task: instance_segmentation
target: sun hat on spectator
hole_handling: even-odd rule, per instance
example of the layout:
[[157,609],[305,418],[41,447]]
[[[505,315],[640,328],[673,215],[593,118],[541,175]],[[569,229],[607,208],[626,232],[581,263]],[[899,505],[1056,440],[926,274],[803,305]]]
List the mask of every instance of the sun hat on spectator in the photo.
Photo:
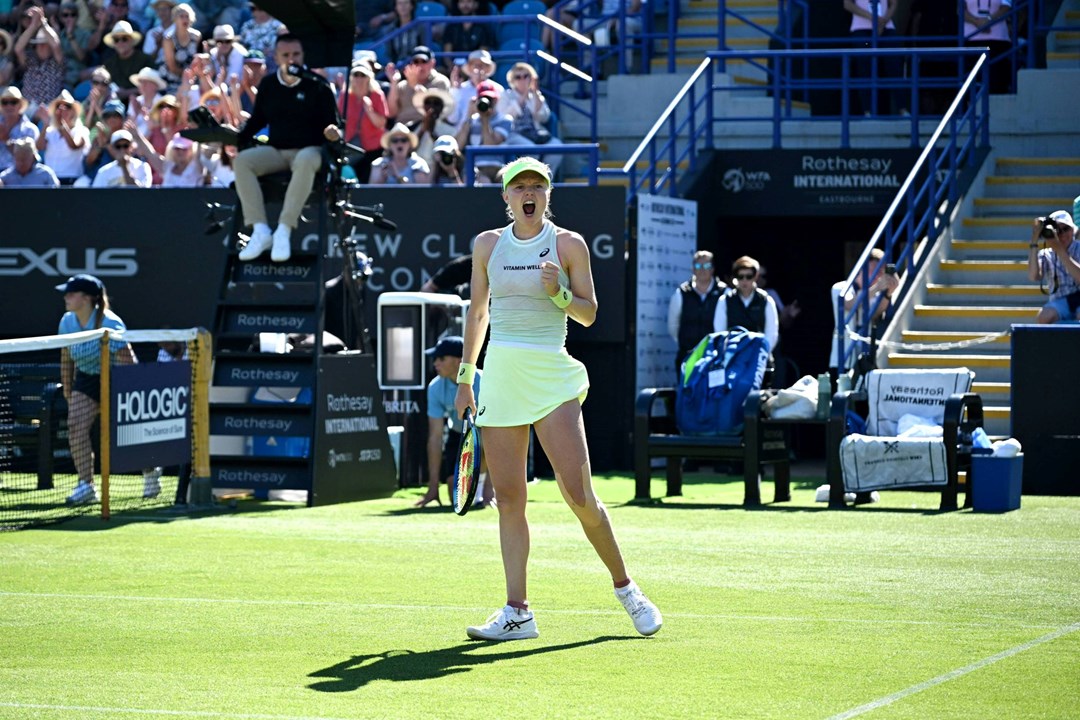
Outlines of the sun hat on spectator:
[[214,42],[233,42],[236,38],[233,27],[227,23],[223,25],[219,25],[214,28],[212,37]]
[[177,111],[181,110],[176,96],[170,94],[163,96],[154,103],[150,111],[149,116],[152,121],[159,122],[161,111],[166,108],[171,108]]
[[163,4],[173,7],[177,6],[177,0],[155,0],[149,4],[153,9]]
[[507,71],[505,76],[508,86],[513,86],[513,77],[519,73],[519,71],[525,71],[534,79],[538,79],[538,74],[535,68],[527,62],[517,62]]
[[112,114],[124,116],[125,112],[123,103],[118,100],[110,100],[104,104],[101,113],[102,117]]
[[431,97],[440,99],[443,104],[443,117],[449,116],[454,106],[454,100],[450,93],[439,88],[426,88],[422,86],[417,86],[412,98],[412,103],[415,108],[422,113],[424,108],[424,102],[427,98]]
[[10,53],[13,47],[13,39],[10,33],[0,28],[0,56],[5,56]]
[[193,141],[177,132],[173,135],[168,144],[171,147],[186,149],[191,149],[194,145]]
[[1072,216],[1071,212],[1064,210],[1059,210],[1051,213],[1048,217],[1048,219],[1056,223],[1068,226],[1075,232],[1077,228]]
[[24,137],[9,141],[9,148],[12,153],[19,149],[29,150],[33,154],[35,161],[40,162],[40,156],[36,146],[35,140],[31,137]]
[[434,58],[434,54],[428,46],[424,45],[418,45],[413,48],[410,55],[410,60],[421,60],[424,62],[431,62]]
[[147,81],[152,82],[157,86],[159,90],[165,89],[167,84],[158,71],[152,68],[144,67],[136,74],[130,75],[129,79],[132,84],[137,87],[141,81]]
[[467,63],[470,69],[475,65],[481,65],[485,67],[488,75],[493,74],[496,68],[496,64],[487,50],[482,49],[473,51],[469,54]]
[[104,43],[111,48],[115,48],[116,37],[121,36],[129,36],[133,38],[133,44],[139,43],[143,37],[141,33],[134,30],[130,22],[124,20],[120,20],[114,25],[111,32],[104,37]]
[[382,70],[382,66],[378,61],[378,56],[373,50],[361,49],[359,50],[354,50],[353,57],[354,63],[365,62],[377,73]]
[[13,98],[19,102],[19,113],[23,112],[27,109],[29,102],[22,94],[19,88],[13,85],[9,85],[0,94],[0,100],[9,99]]
[[417,135],[410,130],[405,124],[398,122],[386,132],[384,134],[381,139],[381,146],[385,149],[389,149],[391,142],[395,137],[404,136],[408,138],[410,142],[410,150],[415,150],[419,143],[419,139]]
[[441,152],[451,154],[457,154],[460,150],[459,145],[455,137],[450,135],[442,135],[437,138],[432,148],[433,155]]
[[126,130],[122,129],[114,132],[111,136],[109,142],[110,145],[114,145],[121,140],[125,140],[132,144],[134,139],[131,133]]
[[62,103],[72,107],[76,117],[81,117],[82,111],[82,104],[76,100],[67,89],[63,89],[59,95],[49,103],[48,107],[50,115],[55,114],[57,106]]
[[29,41],[29,44],[42,44],[47,43],[49,39],[47,34],[43,28],[38,30],[34,37]]
[[355,62],[351,65],[350,72],[350,77],[359,74],[366,76],[370,79],[374,79],[375,74],[374,71],[367,62]]
[[112,79],[110,71],[103,66],[98,66],[93,69],[91,73],[91,81],[94,82],[111,83]]

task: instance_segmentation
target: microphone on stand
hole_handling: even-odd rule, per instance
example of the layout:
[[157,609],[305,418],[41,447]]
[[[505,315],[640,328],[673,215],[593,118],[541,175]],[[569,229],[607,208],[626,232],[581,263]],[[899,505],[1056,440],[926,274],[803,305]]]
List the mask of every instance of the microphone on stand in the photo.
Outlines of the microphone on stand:
[[289,64],[286,69],[288,73],[296,77],[312,80],[329,84],[330,80],[313,71],[305,65]]

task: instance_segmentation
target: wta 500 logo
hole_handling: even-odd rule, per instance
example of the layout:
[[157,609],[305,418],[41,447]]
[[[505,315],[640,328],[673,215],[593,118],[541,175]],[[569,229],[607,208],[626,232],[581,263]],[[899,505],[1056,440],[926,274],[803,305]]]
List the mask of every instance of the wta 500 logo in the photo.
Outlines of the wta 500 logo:
[[111,248],[100,250],[93,248],[78,250],[56,247],[40,251],[25,247],[0,247],[0,276],[25,276],[36,270],[49,277],[67,277],[74,274],[87,273],[102,277],[134,277],[138,271],[135,248]]

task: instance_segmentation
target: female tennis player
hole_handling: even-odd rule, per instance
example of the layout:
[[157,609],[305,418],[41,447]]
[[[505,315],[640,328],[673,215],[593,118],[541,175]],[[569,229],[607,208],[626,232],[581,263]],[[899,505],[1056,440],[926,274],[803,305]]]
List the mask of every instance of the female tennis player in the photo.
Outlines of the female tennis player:
[[[605,506],[594,494],[581,409],[589,384],[586,368],[564,350],[568,316],[587,327],[595,321],[597,307],[588,249],[580,234],[556,227],[550,220],[550,167],[534,158],[524,157],[507,164],[502,170],[503,194],[512,223],[505,228],[486,231],[476,237],[473,250],[472,301],[465,326],[463,360],[459,370],[455,409],[459,416],[471,407],[482,437],[498,510],[507,602],[483,624],[466,628],[469,638],[487,640],[514,640],[538,637],[535,619],[527,600],[527,564],[530,542],[526,513],[527,489],[526,466],[530,424],[533,428],[553,467],[561,494],[581,522],[584,532],[612,576],[616,594],[642,635],[654,635],[662,626],[662,615],[628,576]],[[483,398],[478,408],[472,390],[474,367],[490,321],[491,336],[485,362]]]

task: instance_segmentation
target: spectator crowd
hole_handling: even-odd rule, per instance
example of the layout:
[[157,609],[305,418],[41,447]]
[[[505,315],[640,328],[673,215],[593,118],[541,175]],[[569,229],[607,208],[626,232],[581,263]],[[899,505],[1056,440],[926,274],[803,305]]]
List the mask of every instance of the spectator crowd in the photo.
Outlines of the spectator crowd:
[[[180,132],[196,128],[188,113],[199,108],[223,126],[240,130],[251,116],[261,79],[276,72],[275,43],[289,29],[253,0],[67,0],[58,3],[41,0],[0,0],[0,187],[172,187],[229,186],[233,181],[234,145],[190,139]],[[464,62],[443,64],[419,33],[397,35],[384,66],[374,52],[357,49],[350,67],[316,69],[334,89],[344,141],[349,144],[347,177],[371,184],[464,185],[464,148],[468,145],[539,145],[558,140],[547,127],[552,112],[538,86],[536,71],[522,62],[496,80],[491,26],[467,24],[447,33],[439,51],[470,53]],[[357,0],[358,40],[391,34],[415,17],[415,0]],[[489,12],[488,0],[453,0],[447,13],[481,16]],[[491,183],[502,158],[479,156],[477,183]],[[550,153],[547,161],[557,168],[559,157]]]

